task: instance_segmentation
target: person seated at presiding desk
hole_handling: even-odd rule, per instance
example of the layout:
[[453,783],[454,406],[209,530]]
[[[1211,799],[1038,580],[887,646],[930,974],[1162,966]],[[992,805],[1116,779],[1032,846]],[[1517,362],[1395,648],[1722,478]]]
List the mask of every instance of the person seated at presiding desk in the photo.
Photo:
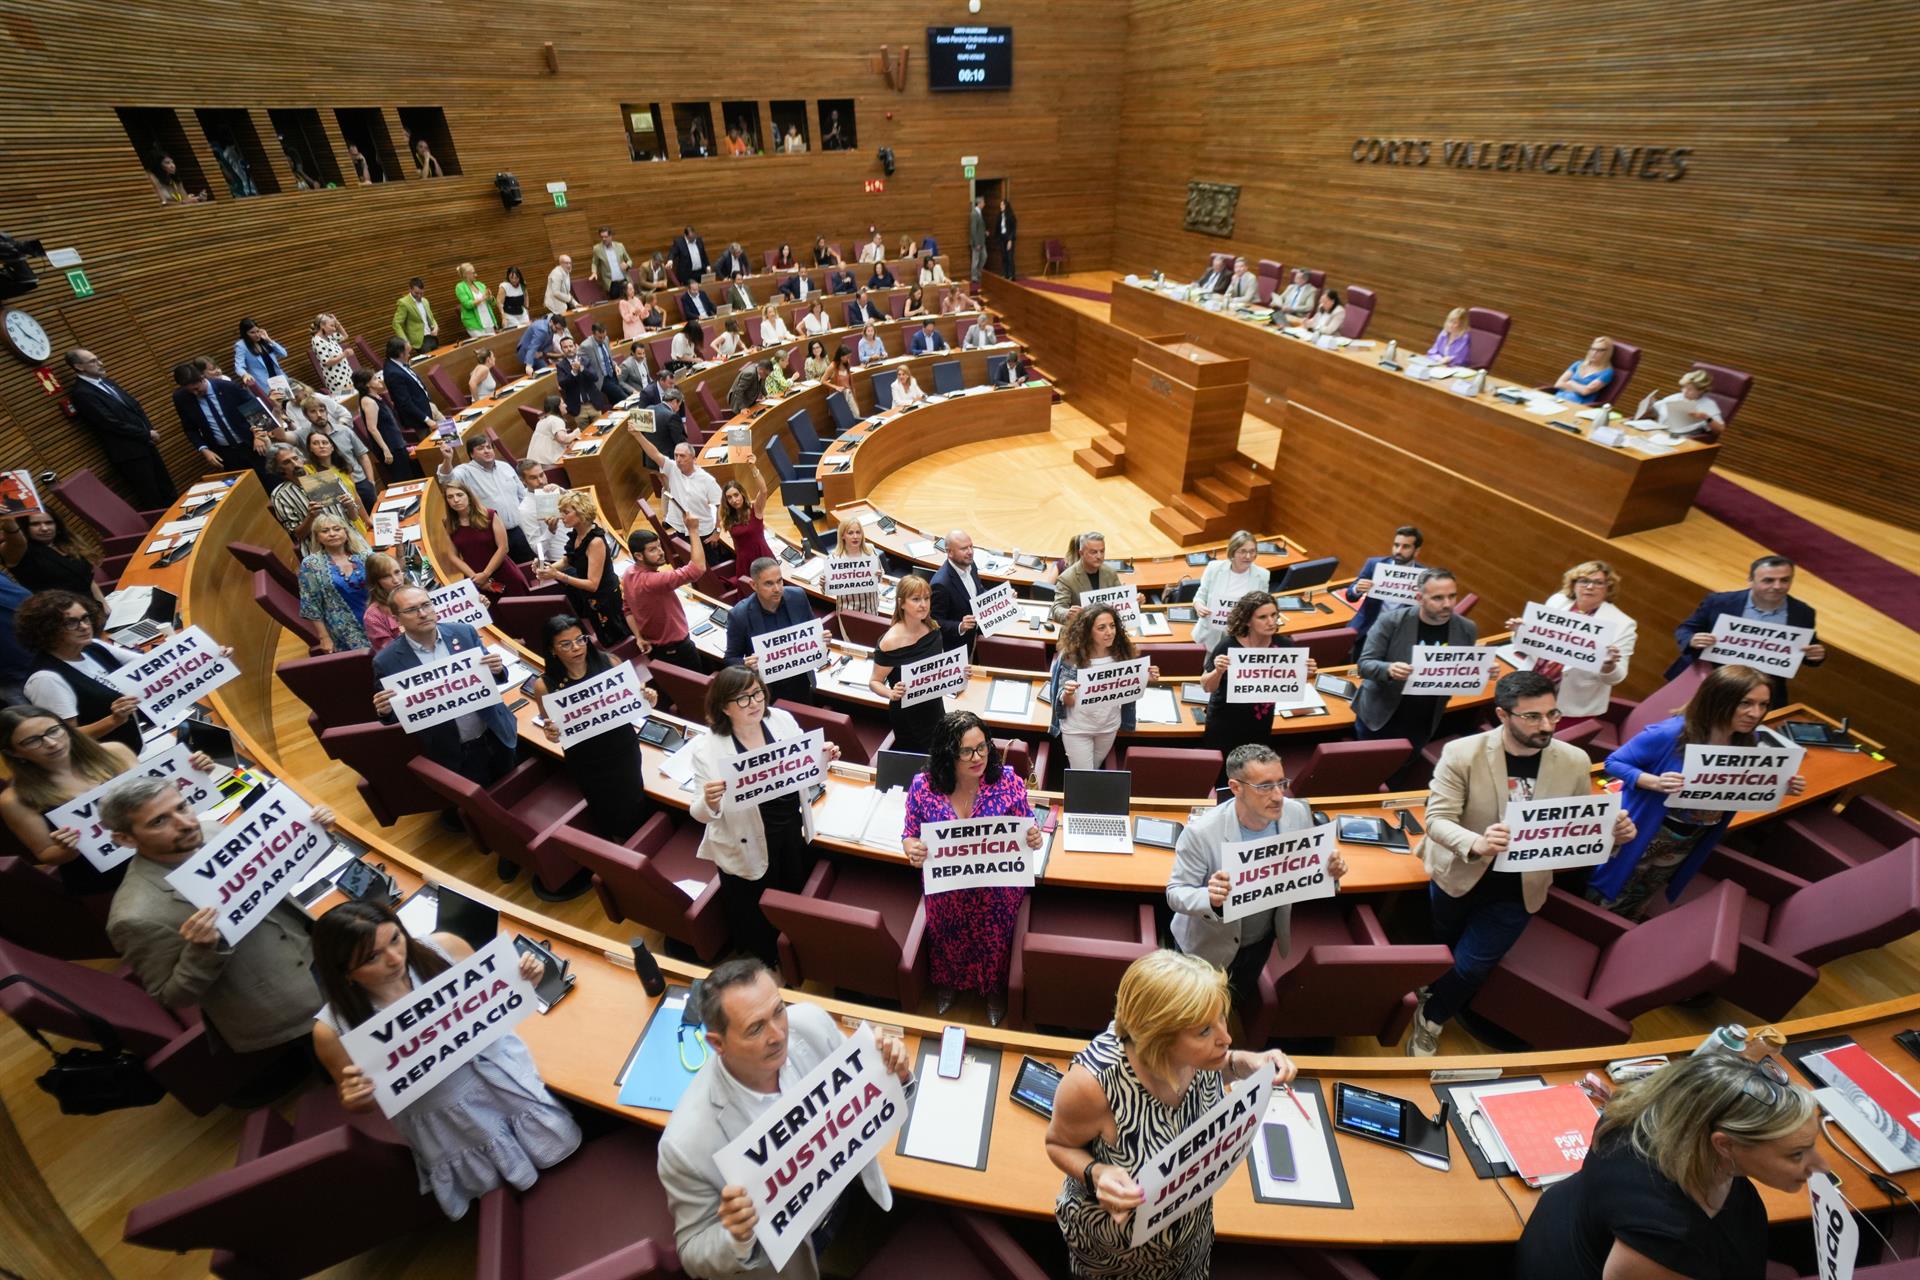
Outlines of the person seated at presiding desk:
[[561,254],[547,277],[543,299],[544,306],[549,313],[564,313],[581,307],[571,288],[571,273],[572,263],[570,255]]
[[[430,1188],[449,1219],[462,1219],[474,1201],[506,1185],[523,1192],[537,1180],[538,1171],[559,1164],[579,1147],[583,1134],[566,1107],[549,1093],[523,1040],[511,1030],[471,1059],[424,1082],[424,1093],[390,1120],[412,1151],[423,1191]],[[391,906],[375,898],[336,905],[315,922],[312,941],[316,977],[327,1002],[310,1023],[314,1053],[336,1084],[341,1106],[354,1113],[374,1110],[374,1082],[345,1053],[342,1036],[472,956],[474,947],[453,932],[441,932],[413,939]],[[538,985],[546,964],[532,954],[520,954],[517,973],[526,983]]]
[[1105,563],[1106,556],[1104,534],[1093,530],[1079,536],[1079,560],[1063,572],[1055,584],[1055,598],[1049,615],[1056,624],[1070,623],[1078,611],[1080,598],[1085,592],[1108,589],[1120,585],[1119,573]]
[[1813,1093],[1791,1081],[1776,1058],[1756,1062],[1729,1052],[1697,1052],[1621,1087],[1604,1109],[1582,1168],[1547,1189],[1534,1207],[1518,1244],[1514,1273],[1518,1280],[1668,1280],[1675,1277],[1757,1277],[1770,1272],[1767,1212],[1753,1181],[1799,1197],[1812,1174],[1831,1172],[1820,1146],[1822,1115]]
[[1679,378],[1679,391],[1656,402],[1653,408],[1659,428],[1678,435],[1700,434],[1707,441],[1718,441],[1726,425],[1719,406],[1709,393],[1713,384],[1713,376],[1704,370],[1694,369]]
[[1404,772],[1437,730],[1449,699],[1448,695],[1404,695],[1404,684],[1411,673],[1414,646],[1471,647],[1477,642],[1477,625],[1454,612],[1459,588],[1452,572],[1442,568],[1427,568],[1419,578],[1416,603],[1387,610],[1369,632],[1357,668],[1364,682],[1353,704],[1356,740],[1406,738],[1412,747]]
[[1357,661],[1369,630],[1382,610],[1382,602],[1371,595],[1376,572],[1381,565],[1387,563],[1410,568],[1423,567],[1417,557],[1424,540],[1421,531],[1414,525],[1402,525],[1394,530],[1391,551],[1388,555],[1368,557],[1357,578],[1342,591],[1342,596],[1350,603],[1359,602],[1354,618],[1349,624],[1357,633],[1352,656]]
[[[659,1140],[657,1172],[674,1219],[675,1247],[680,1268],[697,1280],[772,1280],[776,1277],[809,1278],[821,1275],[816,1251],[837,1234],[849,1207],[843,1195],[782,1269],[773,1268],[753,1234],[758,1217],[749,1188],[724,1182],[714,1157],[831,1054],[846,1036],[826,1011],[811,1003],[788,1003],[773,972],[761,961],[743,958],[722,962],[701,981],[698,1013],[710,1053],[674,1109]],[[885,1066],[914,1093],[910,1057],[898,1034],[876,1029],[876,1043]],[[881,1160],[873,1160],[858,1175],[862,1188],[879,1210],[890,1210],[894,1202]]]
[[[1669,808],[1667,797],[1682,788],[1686,746],[1754,746],[1756,732],[1771,708],[1771,693],[1765,674],[1741,665],[1716,667],[1696,689],[1682,713],[1647,727],[1608,756],[1603,770],[1623,783],[1622,806],[1640,830],[1637,839],[1619,844],[1608,861],[1588,871],[1587,900],[1634,921],[1643,919],[1659,894],[1675,901],[1718,844],[1734,815],[1730,812]],[[1788,781],[1787,794],[1803,794],[1807,780],[1798,774]]]
[[564,313],[552,312],[528,326],[516,344],[516,355],[529,375],[540,373],[550,368],[560,355],[559,339],[565,331]]
[[[1435,1055],[1441,1030],[1471,1000],[1544,903],[1553,878],[1553,871],[1493,872],[1490,865],[1512,838],[1504,819],[1508,802],[1591,795],[1590,763],[1584,751],[1554,737],[1560,719],[1552,683],[1536,672],[1510,672],[1496,683],[1494,702],[1498,728],[1450,741],[1434,771],[1425,811],[1427,832],[1419,852],[1431,879],[1429,894],[1435,939],[1452,949],[1453,966],[1420,994],[1407,1051],[1411,1056]],[[1634,819],[1623,810],[1615,820],[1613,838],[1622,845],[1633,841],[1637,833]]]
[[1230,302],[1250,304],[1256,300],[1258,288],[1258,278],[1249,270],[1246,258],[1237,256],[1234,260],[1232,270],[1225,287],[1221,290]]
[[[1228,922],[1220,918],[1234,878],[1223,858],[1223,844],[1307,830],[1315,824],[1306,802],[1286,798],[1282,758],[1262,743],[1235,747],[1225,762],[1230,797],[1187,824],[1181,835],[1165,891],[1175,944],[1181,952],[1199,957],[1227,973],[1235,1004],[1245,1011],[1257,1003],[1259,976],[1276,945],[1282,959],[1289,955],[1291,904],[1283,904]],[[1338,883],[1349,870],[1344,855],[1335,849],[1327,863],[1327,874]]]
[[[314,982],[307,918],[289,898],[278,903],[246,935],[230,945],[220,940],[214,907],[194,908],[167,883],[167,876],[223,830],[217,821],[196,814],[174,780],[143,774],[116,783],[100,802],[99,818],[116,843],[135,850],[112,901],[106,927],[108,936],[143,988],[161,1004],[173,1010],[197,1009],[222,1046],[240,1054],[289,1049],[299,1070],[309,1070],[305,1044],[322,997]],[[312,821],[331,831],[335,824],[334,812],[322,804],[311,809]]]
[[1329,288],[1322,293],[1316,305],[1315,312],[1306,324],[1307,329],[1317,337],[1338,337],[1345,320],[1345,310],[1337,290]]
[[1031,368],[1022,350],[1017,347],[1010,352],[995,377],[994,383],[995,387],[1012,387],[1021,385],[1026,382],[1031,372]]
[[687,565],[676,568],[669,565],[666,546],[652,529],[639,529],[629,535],[627,544],[634,561],[622,575],[620,586],[628,622],[642,654],[667,661],[692,672],[702,670],[698,651],[691,641],[686,615],[677,593],[680,586],[695,582],[707,571],[706,544],[698,538],[690,540],[691,556]]
[[1233,1051],[1228,1021],[1231,1000],[1227,974],[1199,957],[1160,949],[1130,963],[1118,985],[1111,1025],[1076,1054],[1057,1090],[1046,1136],[1047,1157],[1065,1177],[1054,1212],[1077,1277],[1201,1280],[1209,1275],[1214,1232],[1211,1196],[1136,1248],[1130,1247],[1132,1216],[1145,1199],[1136,1177],[1143,1166],[1223,1098],[1227,1081],[1244,1080],[1271,1063],[1276,1087],[1293,1081],[1298,1069],[1280,1050]]
[[1470,336],[1466,308],[1455,307],[1448,313],[1433,343],[1425,354],[1438,365],[1465,367],[1470,357]]
[[[781,563],[773,557],[762,557],[751,562],[748,569],[753,593],[733,605],[729,612],[724,660],[730,666],[744,666],[757,672],[758,660],[752,642],[754,636],[784,630],[813,620],[814,616],[805,590],[784,585]],[[809,672],[774,681],[768,686],[773,700],[788,699],[809,705],[813,703],[814,674]]]
[[[1132,733],[1136,726],[1137,701],[1086,708],[1078,704],[1080,676],[1097,667],[1134,660],[1138,655],[1113,606],[1104,604],[1080,610],[1062,632],[1050,678],[1051,733],[1061,739],[1070,769],[1101,769],[1119,733]],[[1158,668],[1149,666],[1149,680],[1159,680]]]
[[[940,717],[929,739],[927,769],[915,776],[906,795],[903,848],[911,867],[923,867],[930,851],[921,836],[924,824],[955,821],[960,818],[1034,817],[1024,779],[1004,763],[983,722],[974,713],[962,711]],[[999,1026],[1004,1017],[1013,937],[1027,889],[1020,887],[986,887],[929,894],[923,897],[930,968],[937,1014],[946,1014],[960,990],[985,996],[990,1026]],[[1028,825],[1025,836],[1026,849],[1037,850],[1044,841],[1038,826]]]
[[[651,811],[652,805],[639,781],[644,774],[640,740],[632,723],[621,723],[599,733],[573,741],[565,747],[564,766],[586,800],[588,817],[598,835],[619,844],[631,837]],[[561,730],[544,702],[545,696],[606,673],[622,662],[591,641],[583,619],[570,613],[559,613],[545,620],[541,629],[541,674],[528,691],[543,709],[541,729],[548,742],[558,744]],[[657,702],[657,693],[649,684],[641,691],[649,707]],[[637,668],[641,680],[650,679],[643,664]]]
[[1595,405],[1614,378],[1612,360],[1614,345],[1610,338],[1601,335],[1595,339],[1581,360],[1571,363],[1552,386],[1557,398],[1583,405]]
[[[486,651],[473,627],[459,623],[441,623],[425,589],[410,585],[393,592],[392,610],[402,626],[401,638],[387,645],[372,660],[377,691],[372,695],[373,712],[384,722],[393,723],[391,691],[379,686],[380,679],[465,652],[483,651],[482,663],[498,684],[506,684],[506,667],[499,655]],[[517,722],[498,700],[481,709],[418,731],[413,737],[420,745],[420,752],[430,760],[482,786],[489,786],[512,769],[518,747]],[[461,830],[456,809],[449,809],[442,813],[442,825],[452,830]]]
[[370,548],[344,520],[328,514],[314,518],[306,553],[297,566],[300,616],[321,623],[317,647],[323,654],[368,647],[362,623],[367,603],[366,559]]
[[[1791,595],[1796,569],[1795,562],[1785,556],[1765,555],[1751,562],[1747,589],[1708,594],[1674,633],[1679,655],[1663,675],[1669,681],[1679,676],[1689,664],[1718,641],[1712,630],[1721,614],[1755,622],[1812,629],[1816,628],[1816,609]],[[1816,636],[1804,651],[1803,666],[1823,665],[1828,652]],[[1775,706],[1787,704],[1787,681],[1774,676],[1771,680]]]
[[[1575,721],[1603,715],[1609,708],[1611,690],[1626,678],[1637,637],[1637,623],[1613,603],[1620,577],[1608,562],[1593,560],[1575,566],[1564,573],[1561,588],[1544,601],[1546,608],[1590,617],[1611,633],[1602,668],[1598,673],[1567,667],[1556,661],[1535,657],[1529,667],[1556,683],[1560,710]],[[1510,631],[1522,626],[1524,618],[1509,618],[1506,623]]]
[[933,658],[949,649],[965,647],[964,635],[975,628],[971,614],[963,618],[958,625],[931,618],[931,588],[924,577],[909,572],[898,579],[891,624],[874,645],[868,689],[884,701],[896,750],[926,753],[947,707],[944,694],[907,707],[901,705],[907,688],[892,677],[904,667]]
[[873,323],[869,322],[864,327],[857,344],[857,358],[859,363],[863,365],[886,359],[889,354]]
[[1292,273],[1292,283],[1282,291],[1277,299],[1271,323],[1275,325],[1299,325],[1304,323],[1315,309],[1318,294],[1309,271],[1303,268],[1296,268]]
[[415,439],[427,432],[431,423],[436,419],[436,411],[423,382],[410,366],[413,349],[405,339],[396,336],[388,339],[385,350],[386,357],[381,372],[403,433]]
[[1210,257],[1207,268],[1192,284],[1193,290],[1200,294],[1224,293],[1231,280],[1231,259],[1226,255],[1215,254]]
[[521,526],[523,501],[529,495],[514,467],[500,459],[498,446],[491,435],[478,434],[465,439],[469,460],[454,466],[450,449],[443,458],[436,478],[444,485],[452,481],[462,485],[486,508],[498,514],[507,531],[509,559],[519,564],[533,559],[532,549]]
[[190,362],[182,362],[171,369],[174,382],[173,402],[185,436],[209,466],[219,470],[259,470],[262,458],[256,450],[252,418],[257,415],[264,418],[259,399],[235,382],[207,377]]

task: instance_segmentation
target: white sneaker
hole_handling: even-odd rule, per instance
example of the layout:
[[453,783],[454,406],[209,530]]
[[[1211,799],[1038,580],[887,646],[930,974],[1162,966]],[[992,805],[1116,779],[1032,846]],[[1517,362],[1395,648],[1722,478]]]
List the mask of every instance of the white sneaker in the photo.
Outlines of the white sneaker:
[[1424,1015],[1428,993],[1424,988],[1419,991],[1419,1000],[1413,1017],[1411,1033],[1406,1048],[1406,1053],[1410,1056],[1431,1057],[1437,1054],[1441,1025],[1427,1020]]

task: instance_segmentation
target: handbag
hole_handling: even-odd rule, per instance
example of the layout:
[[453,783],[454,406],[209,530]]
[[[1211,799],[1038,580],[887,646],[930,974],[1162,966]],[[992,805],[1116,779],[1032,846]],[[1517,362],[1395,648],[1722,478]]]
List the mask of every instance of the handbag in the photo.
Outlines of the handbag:
[[41,1089],[56,1099],[63,1115],[95,1115],[119,1109],[152,1105],[166,1096],[166,1089],[147,1072],[141,1059],[124,1048],[112,1026],[62,995],[19,973],[0,978],[0,988],[20,981],[72,1011],[86,1023],[99,1042],[98,1048],[76,1047],[58,1051],[35,1029],[22,1024],[22,1029],[54,1058],[52,1067],[35,1081]]

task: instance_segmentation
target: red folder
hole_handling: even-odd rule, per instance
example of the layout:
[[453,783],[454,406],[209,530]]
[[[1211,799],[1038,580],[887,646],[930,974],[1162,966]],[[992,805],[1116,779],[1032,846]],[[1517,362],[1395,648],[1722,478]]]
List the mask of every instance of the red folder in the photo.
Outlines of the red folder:
[[1509,1154],[1514,1170],[1531,1185],[1559,1179],[1578,1171],[1585,1161],[1598,1116],[1591,1102],[1575,1084],[1568,1083],[1532,1091],[1481,1095],[1478,1105]]
[[1895,1073],[1857,1043],[1824,1052],[1822,1056],[1914,1138],[1920,1139],[1920,1095],[1906,1080]]

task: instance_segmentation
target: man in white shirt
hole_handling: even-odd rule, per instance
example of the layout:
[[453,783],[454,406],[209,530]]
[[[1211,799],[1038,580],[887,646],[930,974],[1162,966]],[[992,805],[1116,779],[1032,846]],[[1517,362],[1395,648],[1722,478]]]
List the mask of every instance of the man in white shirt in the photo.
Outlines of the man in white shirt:
[[973,600],[984,588],[984,583],[974,563],[974,547],[969,534],[956,528],[946,536],[946,561],[930,578],[931,599],[930,612],[936,621],[950,621],[956,625],[973,612]]
[[994,345],[997,341],[991,320],[983,319],[971,328],[961,346],[962,350],[984,348]]
[[548,563],[559,563],[564,557],[568,531],[559,521],[556,508],[553,515],[541,515],[540,510],[542,495],[546,497],[549,504],[565,491],[564,487],[548,481],[544,465],[529,458],[521,461],[517,468],[526,496],[521,499],[519,506],[521,529],[532,549],[534,559]]
[[565,312],[580,307],[571,290],[571,255],[561,254],[547,279],[544,302],[548,312]]
[[501,460],[491,437],[481,433],[466,440],[470,460],[452,467],[449,459],[444,459],[438,473],[441,482],[456,481],[468,489],[482,505],[499,514],[506,528],[509,558],[521,564],[533,558],[532,549],[522,528],[522,500],[528,495],[514,468]]
[[719,484],[697,464],[695,449],[684,441],[675,445],[670,463],[649,438],[635,427],[630,427],[645,452],[660,466],[666,489],[664,522],[668,528],[684,535],[690,533],[708,544],[708,555],[717,563],[719,559],[731,559],[731,548],[715,541],[717,510],[722,494]]

